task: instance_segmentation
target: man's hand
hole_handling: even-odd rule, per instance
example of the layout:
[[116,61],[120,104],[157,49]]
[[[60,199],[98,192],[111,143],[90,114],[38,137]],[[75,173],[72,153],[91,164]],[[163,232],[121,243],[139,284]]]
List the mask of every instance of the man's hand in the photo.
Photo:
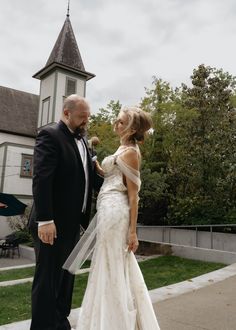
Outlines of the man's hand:
[[54,238],[58,237],[57,236],[56,227],[54,223],[52,223],[48,224],[42,225],[38,227],[38,236],[40,240],[44,243],[52,245],[54,244]]

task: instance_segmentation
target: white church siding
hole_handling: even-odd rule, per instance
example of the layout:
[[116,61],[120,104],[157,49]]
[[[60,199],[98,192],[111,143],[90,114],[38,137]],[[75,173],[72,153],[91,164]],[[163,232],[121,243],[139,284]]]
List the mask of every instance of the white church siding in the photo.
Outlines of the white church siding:
[[86,94],[85,96],[86,88],[86,81],[81,79],[77,79],[77,89],[76,94],[81,95],[79,96],[84,96],[85,98]]
[[[45,125],[49,122],[53,122],[53,104],[54,90],[56,75],[55,71],[54,73],[44,78],[41,83],[40,98],[40,102],[38,118],[38,127],[44,126]],[[45,113],[47,110],[47,106],[45,106],[45,102],[49,105],[47,114]],[[44,114],[43,112],[44,109]]]
[[6,193],[10,193],[15,195],[28,196],[26,197],[32,196],[32,179],[27,177],[21,177],[20,174],[21,168],[22,154],[26,154],[33,155],[33,147],[28,147],[23,145],[11,144],[7,143],[7,150],[5,162],[4,167],[5,165],[5,172],[3,178],[4,181],[2,185],[2,192]]
[[7,141],[7,142],[19,144],[30,146],[34,146],[35,142],[35,139],[30,137],[18,136],[18,135],[1,132],[0,133],[0,145],[5,142]]
[[54,122],[58,122],[61,116],[63,103],[63,96],[65,96],[65,89],[64,82],[65,80],[62,74],[57,70],[56,90],[56,94],[54,101],[54,115],[53,120]]

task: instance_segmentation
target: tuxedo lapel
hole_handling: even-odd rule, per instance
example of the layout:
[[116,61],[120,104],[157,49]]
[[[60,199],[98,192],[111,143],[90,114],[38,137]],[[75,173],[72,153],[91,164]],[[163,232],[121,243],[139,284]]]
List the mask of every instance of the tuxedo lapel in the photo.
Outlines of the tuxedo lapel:
[[66,125],[63,121],[60,121],[58,124],[59,127],[65,134],[70,141],[72,146],[73,146],[75,152],[78,159],[79,163],[82,167],[83,169],[83,164],[79,150],[74,137]]

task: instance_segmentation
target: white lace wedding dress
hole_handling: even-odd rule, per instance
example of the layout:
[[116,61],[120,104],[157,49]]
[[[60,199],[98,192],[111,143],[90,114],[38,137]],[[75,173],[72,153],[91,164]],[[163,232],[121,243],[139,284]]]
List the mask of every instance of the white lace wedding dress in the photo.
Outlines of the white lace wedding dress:
[[91,222],[84,235],[70,255],[63,267],[73,273],[77,270],[93,251],[91,263],[91,269],[86,290],[78,319],[76,330],[156,330],[160,329],[157,322],[149,295],[141,272],[133,252],[128,252],[127,247],[127,239],[129,224],[129,210],[127,190],[123,182],[123,174],[127,176],[140,187],[139,173],[133,169],[127,166],[120,156],[125,149],[119,149],[116,153],[105,158],[102,163],[102,167],[104,171],[104,182],[99,194],[97,201],[97,213]]

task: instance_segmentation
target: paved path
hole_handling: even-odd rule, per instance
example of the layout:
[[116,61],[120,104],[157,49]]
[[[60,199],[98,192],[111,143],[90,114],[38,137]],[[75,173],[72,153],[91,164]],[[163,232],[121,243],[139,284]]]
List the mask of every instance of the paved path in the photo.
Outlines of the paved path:
[[177,296],[177,297],[162,301],[154,304],[155,311],[158,316],[161,330],[236,330],[236,276],[233,276],[225,280],[191,292]]
[[[160,324],[161,330],[236,330],[236,263],[222,269],[179,283],[150,291],[150,295]],[[30,321],[26,321],[0,326],[0,330],[28,330]],[[72,326],[75,326],[79,309],[74,309],[71,314],[70,319]]]

